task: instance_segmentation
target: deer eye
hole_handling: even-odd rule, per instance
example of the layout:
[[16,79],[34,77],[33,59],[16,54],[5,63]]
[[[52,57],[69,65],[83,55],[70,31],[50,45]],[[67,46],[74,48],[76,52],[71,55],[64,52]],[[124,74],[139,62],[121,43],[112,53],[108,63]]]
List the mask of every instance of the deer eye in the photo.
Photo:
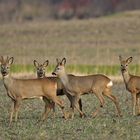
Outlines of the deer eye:
[[58,70],[60,70],[59,66],[57,69]]
[[1,68],[4,69],[4,67],[5,66],[1,65]]

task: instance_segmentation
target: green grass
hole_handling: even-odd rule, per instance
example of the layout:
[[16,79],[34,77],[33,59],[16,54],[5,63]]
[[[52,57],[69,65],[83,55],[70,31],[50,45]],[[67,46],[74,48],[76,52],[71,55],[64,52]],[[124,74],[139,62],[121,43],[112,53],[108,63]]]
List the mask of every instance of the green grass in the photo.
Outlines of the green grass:
[[[118,65],[66,65],[66,69],[67,73],[84,74],[84,75],[89,74],[96,74],[98,73],[107,75],[116,76],[120,75],[121,71],[120,73],[120,66]],[[12,65],[11,69],[11,73],[36,73],[35,67],[32,65],[23,65],[15,64],[17,65]],[[130,73],[138,75],[140,75],[140,65],[130,65],[129,69]],[[46,77],[48,73],[51,74],[55,67],[54,65],[51,65],[46,68]]]
[[[56,21],[53,20],[49,21],[18,23],[11,23],[0,25],[0,55],[5,55],[14,56],[14,63],[11,70],[12,73],[35,72],[33,65],[33,60],[35,59],[42,63],[47,59],[49,59],[49,65],[46,71],[50,74],[52,72],[56,63],[54,59],[66,57],[67,61],[66,68],[68,73],[92,74],[99,73],[110,75],[120,76],[121,75],[118,56],[121,54],[125,57],[132,56],[134,57],[133,61],[129,69],[130,73],[140,75],[140,17],[140,12],[138,9],[137,11],[121,13],[114,15],[97,19],[77,20],[76,19],[69,21],[60,20]],[[101,114],[96,118],[92,118],[91,114],[99,104],[97,98],[91,95],[86,95],[82,96],[83,108],[88,117],[81,119],[77,112],[74,119],[65,120],[62,118],[62,114],[56,106],[56,118],[52,120],[51,116],[44,122],[37,123],[43,111],[44,103],[40,100],[27,100],[22,103],[20,112],[18,122],[13,122],[12,126],[8,128],[9,118],[9,110],[11,105],[11,101],[6,94],[2,81],[0,81],[0,124],[0,139],[5,140],[25,140],[29,139],[42,140],[55,140],[70,139],[83,140],[87,139],[100,140],[106,140],[110,139],[117,140],[140,140],[140,116],[132,117],[132,111],[130,94],[125,89],[124,83],[114,83],[113,94],[118,97],[123,116],[122,118],[116,117],[114,107],[110,101],[106,98],[106,104],[104,109],[101,109]],[[69,103],[66,97],[61,97],[65,102],[66,110],[69,110]],[[127,97],[129,101],[125,101]]]
[[[57,105],[56,108],[56,116],[53,120],[51,113],[47,120],[43,122],[38,122],[43,111],[44,105],[43,101],[38,99],[26,100],[21,104],[21,108],[19,113],[19,117],[17,122],[13,122],[11,127],[8,126],[9,120],[9,112],[11,101],[7,95],[3,85],[0,81],[0,91],[1,95],[0,98],[0,113],[1,111],[0,120],[0,133],[1,139],[9,140],[14,139],[25,140],[29,139],[42,140],[59,140],[66,139],[70,140],[74,139],[79,140],[91,139],[96,140],[101,140],[105,139],[106,140],[110,139],[117,140],[140,140],[140,132],[139,134],[140,129],[139,125],[140,125],[140,116],[132,116],[132,111],[130,93],[126,92],[124,87],[124,83],[114,83],[113,94],[118,97],[119,102],[123,117],[119,118],[115,116],[115,108],[113,104],[109,99],[105,98],[106,103],[104,108],[101,110],[100,115],[93,119],[91,113],[95,111],[95,109],[99,104],[99,103],[96,97],[92,95],[86,95],[82,96],[83,109],[87,116],[86,118],[79,118],[79,114],[75,111],[75,116],[73,120],[71,119],[65,120],[62,118],[62,114]],[[69,103],[67,98],[64,95],[61,99],[65,101],[65,110],[68,111],[69,109]],[[125,99],[128,98],[128,101]]]

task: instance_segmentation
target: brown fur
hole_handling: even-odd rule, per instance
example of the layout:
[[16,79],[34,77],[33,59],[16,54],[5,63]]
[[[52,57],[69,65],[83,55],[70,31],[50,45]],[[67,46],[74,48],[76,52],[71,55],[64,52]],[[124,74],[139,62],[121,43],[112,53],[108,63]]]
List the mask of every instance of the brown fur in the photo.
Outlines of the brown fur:
[[[75,108],[82,114],[80,115],[84,115],[84,113],[77,108],[77,103],[79,100],[80,96],[86,93],[94,93],[99,100],[100,102],[100,106],[103,107],[104,105],[104,99],[103,95],[107,96],[107,97],[113,101],[117,109],[119,117],[121,115],[117,99],[113,94],[112,96],[111,90],[111,86],[108,86],[111,81],[107,76],[99,74],[95,75],[81,76],[67,75],[65,71],[65,66],[66,60],[64,57],[60,62],[57,58],[57,64],[55,69],[53,73],[54,74],[58,76],[65,87],[67,93],[73,97],[73,106],[72,104],[73,110],[73,116],[74,114],[74,108]],[[96,112],[98,112],[99,109],[98,108]],[[98,113],[93,113],[96,114]]]
[[[43,121],[47,116],[49,112],[52,107],[52,101],[59,105],[61,108],[63,113],[64,113],[63,109],[64,107],[63,102],[56,96],[57,84],[55,80],[45,79],[18,79],[12,78],[9,74],[10,66],[13,62],[13,57],[4,59],[3,57],[0,58],[1,66],[1,71],[3,78],[3,82],[5,87],[7,91],[8,96],[12,99],[13,103],[10,116],[10,124],[11,124],[13,116],[13,113],[15,113],[15,121],[17,121],[19,107],[21,102],[23,99],[36,98],[43,97],[43,99],[45,103],[45,110],[43,115],[42,117]],[[65,117],[65,114],[64,115]]]
[[[53,80],[57,82],[57,96],[67,95],[63,85],[59,78],[57,77],[46,77],[45,74],[45,68],[49,65],[47,64],[49,63],[47,59],[43,64],[38,63],[37,60],[34,60],[34,65],[36,69],[37,76],[40,80],[40,78],[44,78]],[[80,98],[78,104],[79,104],[79,108],[82,112],[82,101]],[[68,96],[69,99],[71,104],[70,107],[72,107],[72,102],[71,98],[73,97]],[[53,110],[55,113],[55,107],[54,105]]]
[[122,59],[122,58],[120,55],[119,58],[121,66],[121,70],[125,85],[127,90],[131,93],[132,99],[133,111],[133,115],[136,115],[137,114],[136,111],[136,107],[138,107],[138,113],[139,115],[140,113],[140,98],[139,100],[140,96],[140,76],[137,76],[129,74],[128,69],[129,62],[130,64],[132,61],[132,57],[130,57],[126,59]]

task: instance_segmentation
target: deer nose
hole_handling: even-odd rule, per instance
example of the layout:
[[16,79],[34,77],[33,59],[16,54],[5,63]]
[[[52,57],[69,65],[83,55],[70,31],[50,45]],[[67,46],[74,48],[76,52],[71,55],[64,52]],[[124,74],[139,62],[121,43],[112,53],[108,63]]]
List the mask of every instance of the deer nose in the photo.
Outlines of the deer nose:
[[43,71],[40,71],[39,74],[43,74]]
[[123,71],[127,70],[123,67],[120,69]]
[[2,73],[3,76],[6,76],[7,74],[6,70],[5,72],[4,70]]
[[52,75],[56,75],[56,73],[54,72],[52,72]]
[[2,73],[6,73],[7,71],[8,70],[4,69],[3,68]]

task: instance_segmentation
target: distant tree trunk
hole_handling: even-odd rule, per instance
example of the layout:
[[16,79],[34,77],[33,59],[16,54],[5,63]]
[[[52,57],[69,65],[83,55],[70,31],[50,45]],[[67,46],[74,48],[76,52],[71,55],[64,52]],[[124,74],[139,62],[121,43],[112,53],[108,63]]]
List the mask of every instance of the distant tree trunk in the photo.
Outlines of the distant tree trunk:
[[15,18],[14,19],[18,22],[22,22],[22,16],[21,12],[22,6],[22,0],[17,0],[17,3],[15,9],[16,7]]

